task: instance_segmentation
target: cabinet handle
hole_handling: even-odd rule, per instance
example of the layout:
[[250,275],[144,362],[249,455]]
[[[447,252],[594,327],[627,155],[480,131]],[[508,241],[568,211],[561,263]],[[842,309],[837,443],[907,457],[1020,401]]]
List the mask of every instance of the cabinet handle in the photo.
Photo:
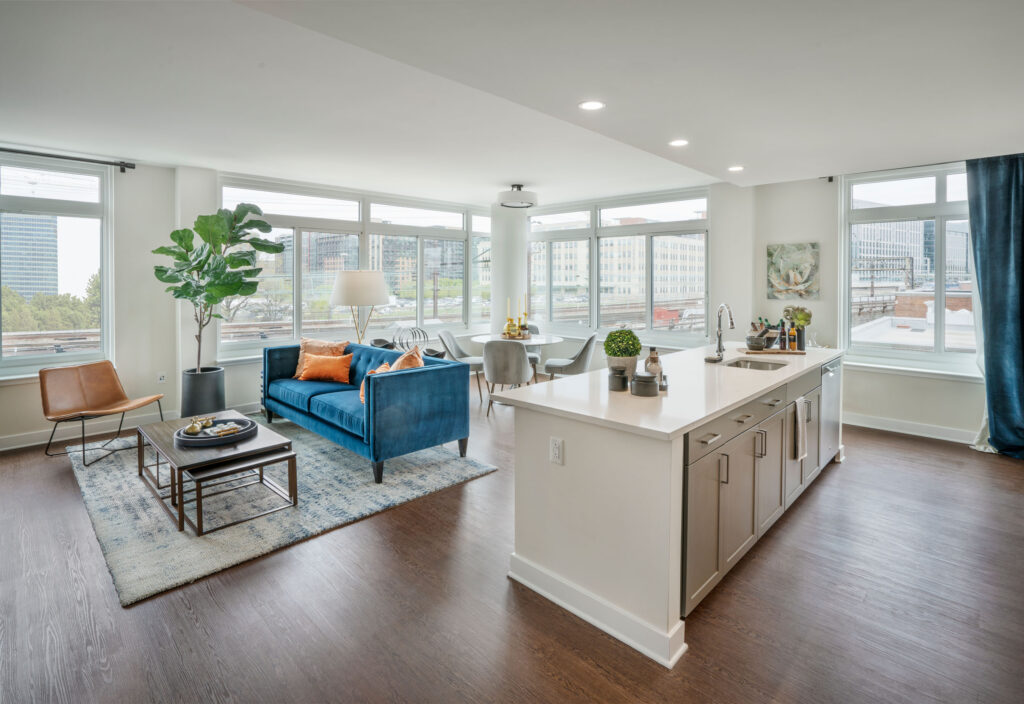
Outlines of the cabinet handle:
[[806,406],[807,410],[806,417],[806,423],[812,423],[812,415],[813,403],[809,400],[805,399]]
[[738,423],[745,424],[754,416],[751,414],[743,414],[733,419]]
[[[725,484],[729,484],[729,455],[724,453],[720,455],[719,462],[719,469],[720,483]],[[722,480],[722,461],[723,457],[725,460],[725,478],[726,479]]]
[[770,407],[776,407],[782,403],[782,399],[774,399],[770,401],[765,401],[764,403]]
[[721,438],[721,434],[713,433],[699,439],[699,441],[702,445],[709,446],[715,443]]
[[760,445],[759,450],[756,444],[755,447],[755,453],[758,458],[762,458],[766,457],[767,451],[767,431],[759,428],[756,432],[757,436],[760,440]]

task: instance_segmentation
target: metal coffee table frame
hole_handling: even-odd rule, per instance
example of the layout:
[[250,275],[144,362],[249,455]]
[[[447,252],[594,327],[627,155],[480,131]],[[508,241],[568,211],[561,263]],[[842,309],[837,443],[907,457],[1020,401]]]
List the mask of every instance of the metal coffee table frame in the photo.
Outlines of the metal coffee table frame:
[[[169,423],[151,424],[137,428],[138,450],[138,474],[182,532],[186,522],[198,536],[298,505],[296,459],[289,440],[262,426],[257,437],[262,442],[254,447],[246,441],[212,454],[208,452],[198,456],[190,456],[193,451],[174,446],[168,453],[161,445],[167,439],[162,437],[160,431],[173,433],[173,427],[165,428]],[[258,483],[283,499],[288,503],[206,530],[203,518],[203,499]],[[288,489],[282,487],[265,473],[264,467],[282,462],[288,462]],[[147,442],[154,449],[155,463],[145,464],[145,446]],[[185,511],[186,505],[192,503],[196,506],[196,522],[192,521]],[[161,467],[164,463],[169,468],[169,482],[161,482]],[[216,414],[221,417],[240,417],[240,414],[229,411]],[[226,484],[234,485],[217,491],[203,491]],[[159,442],[155,442],[151,435],[158,436]],[[192,485],[187,489],[186,480]],[[197,459],[194,465],[188,461]]]

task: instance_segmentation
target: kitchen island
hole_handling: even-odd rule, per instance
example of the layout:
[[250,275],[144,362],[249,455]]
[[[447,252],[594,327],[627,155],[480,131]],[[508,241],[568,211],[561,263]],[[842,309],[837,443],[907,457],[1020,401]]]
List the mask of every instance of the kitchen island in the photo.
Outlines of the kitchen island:
[[[685,651],[684,619],[832,460],[841,458],[840,429],[841,351],[813,347],[804,355],[749,355],[735,344],[727,346],[723,362],[705,363],[710,346],[662,356],[662,364],[670,389],[653,398],[608,390],[606,369],[494,394],[494,399],[515,406],[515,548],[510,560],[509,576],[670,668]],[[730,366],[747,360],[770,369]]]

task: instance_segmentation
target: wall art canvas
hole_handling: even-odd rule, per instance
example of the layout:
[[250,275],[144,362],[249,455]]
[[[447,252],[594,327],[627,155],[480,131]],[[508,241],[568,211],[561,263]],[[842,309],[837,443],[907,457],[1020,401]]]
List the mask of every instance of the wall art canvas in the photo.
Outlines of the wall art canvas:
[[797,244],[787,244],[767,245],[767,299],[818,299],[820,295],[819,273],[820,263],[820,251],[818,243],[801,243]]

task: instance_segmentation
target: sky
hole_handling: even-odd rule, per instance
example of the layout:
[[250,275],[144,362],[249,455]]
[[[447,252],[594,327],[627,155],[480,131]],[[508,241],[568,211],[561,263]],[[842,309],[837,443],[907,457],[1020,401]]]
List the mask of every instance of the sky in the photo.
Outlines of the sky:
[[85,218],[58,217],[58,293],[67,293],[84,298],[88,279],[100,269],[100,223],[99,219]]

